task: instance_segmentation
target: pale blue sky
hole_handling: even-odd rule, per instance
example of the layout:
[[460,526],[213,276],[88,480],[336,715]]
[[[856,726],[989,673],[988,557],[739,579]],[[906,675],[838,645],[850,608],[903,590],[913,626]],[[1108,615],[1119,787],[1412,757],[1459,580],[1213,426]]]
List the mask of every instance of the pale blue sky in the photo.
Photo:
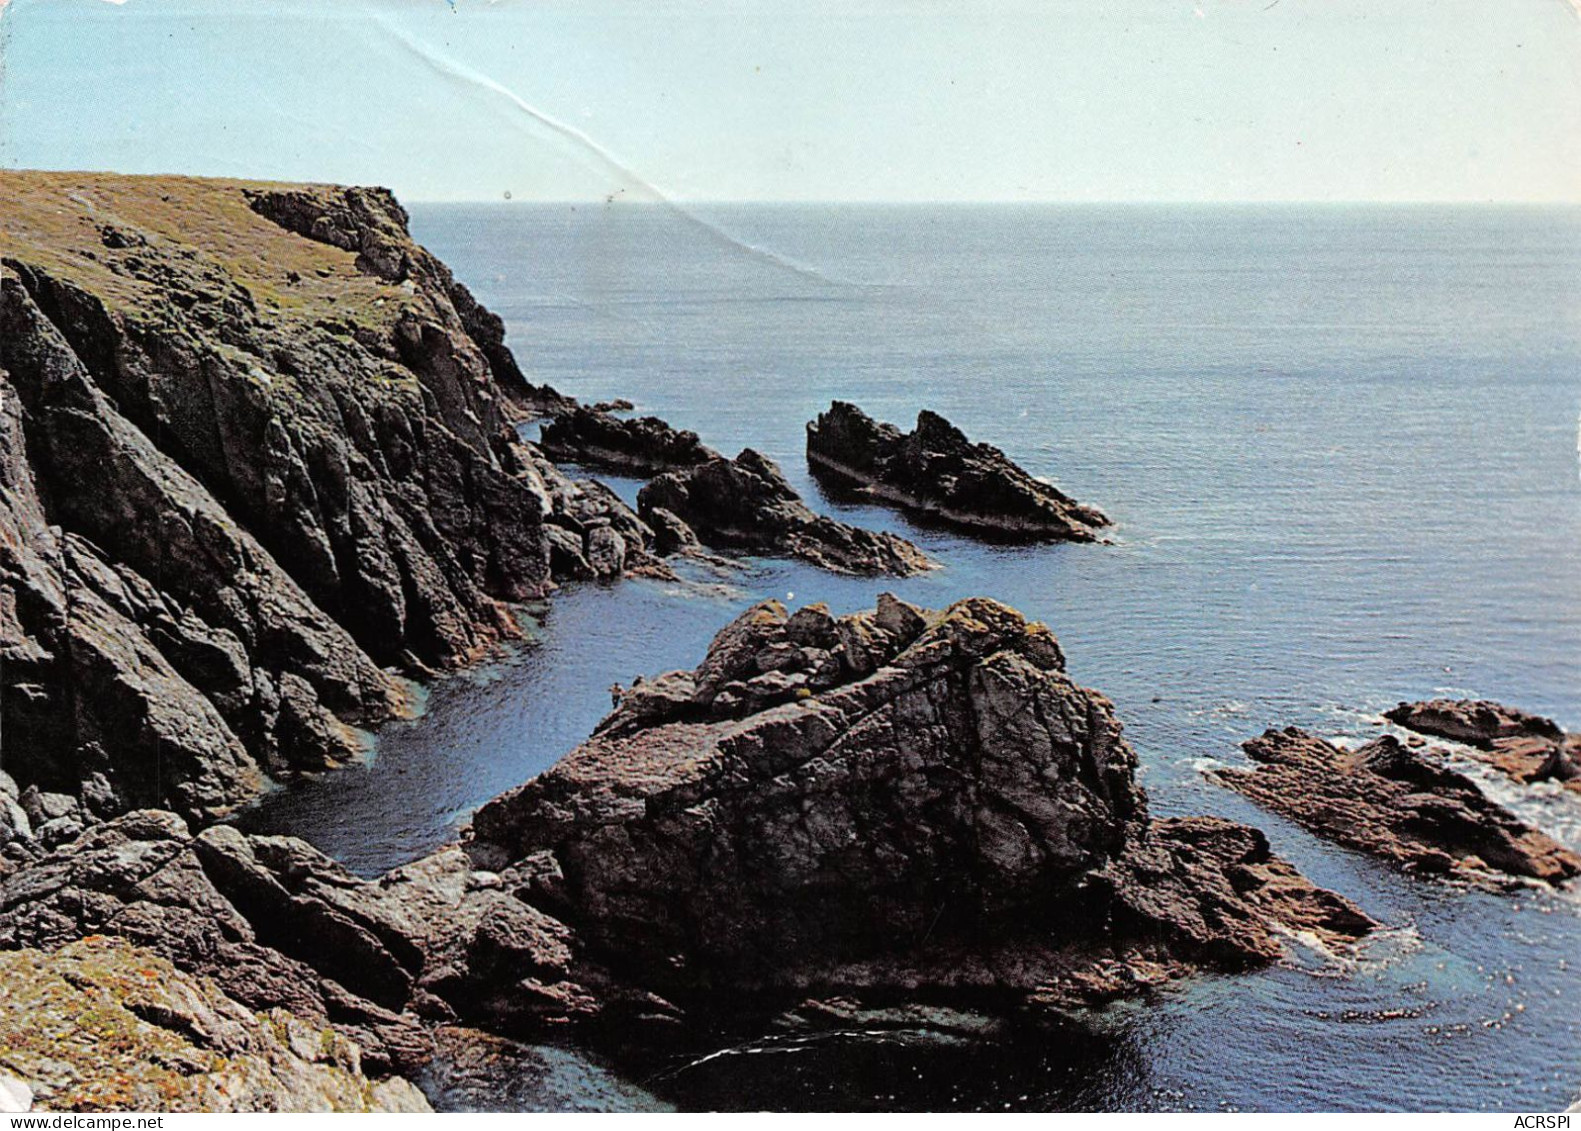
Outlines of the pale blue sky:
[[642,197],[651,184],[674,198],[697,200],[1581,200],[1581,21],[1570,0],[929,0],[700,3],[688,0],[187,0],[0,0],[0,164],[29,167],[84,168],[386,183],[408,200]]

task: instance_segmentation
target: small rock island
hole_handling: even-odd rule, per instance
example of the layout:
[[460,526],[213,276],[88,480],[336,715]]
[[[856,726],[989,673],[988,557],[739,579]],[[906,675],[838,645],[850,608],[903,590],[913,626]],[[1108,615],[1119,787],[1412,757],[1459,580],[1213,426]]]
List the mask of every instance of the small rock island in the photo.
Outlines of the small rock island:
[[1075,501],[1054,487],[1031,476],[993,445],[970,442],[963,433],[939,414],[923,409],[912,433],[903,433],[897,426],[875,421],[854,404],[838,401],[807,425],[807,458],[812,470],[831,484],[953,526],[977,536],[1018,541],[1097,541],[1111,521],[1096,508]]
[[1433,752],[1408,746],[1391,735],[1382,735],[1350,752],[1294,727],[1269,731],[1242,744],[1256,768],[1224,768],[1212,774],[1218,781],[1325,837],[1379,857],[1415,874],[1451,877],[1484,888],[1502,889],[1512,877],[1560,886],[1581,873],[1581,858],[1487,797],[1470,778],[1451,769]]
[[620,418],[608,411],[580,405],[555,414],[543,428],[539,446],[551,459],[568,461],[619,473],[646,477],[719,459],[720,454],[702,443],[695,432],[679,430],[657,417]]
[[638,497],[638,513],[655,528],[674,526],[677,520],[702,543],[714,548],[798,559],[839,574],[909,576],[935,568],[936,563],[911,542],[887,531],[873,532],[811,511],[774,461],[748,447],[733,460],[722,457],[659,476],[643,487]]

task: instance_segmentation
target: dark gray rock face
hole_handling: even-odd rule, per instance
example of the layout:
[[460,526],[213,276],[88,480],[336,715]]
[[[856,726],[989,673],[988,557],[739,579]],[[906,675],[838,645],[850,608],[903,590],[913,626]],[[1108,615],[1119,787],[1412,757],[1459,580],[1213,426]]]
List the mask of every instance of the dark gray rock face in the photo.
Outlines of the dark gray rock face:
[[1581,735],[1567,735],[1553,720],[1488,700],[1437,700],[1399,704],[1384,714],[1393,722],[1414,732],[1468,744],[1480,758],[1522,784],[1554,780],[1570,790],[1581,791]]
[[638,493],[638,511],[645,519],[661,509],[685,523],[702,543],[716,549],[737,550],[768,556],[793,557],[842,574],[908,576],[933,568],[935,563],[911,543],[891,533],[867,531],[818,514],[808,508],[773,461],[751,449],[745,449],[733,460],[717,458],[682,471],[673,471],[655,478]]
[[625,419],[591,408],[579,406],[558,414],[544,426],[539,445],[549,457],[643,477],[719,459],[721,454],[702,444],[695,432],[678,430],[655,416]]
[[606,485],[591,479],[573,480],[535,450],[530,459],[548,491],[551,507],[543,528],[549,546],[551,575],[557,580],[584,581],[590,580],[607,581],[626,575],[673,579],[673,571],[657,557],[664,539]]
[[1055,488],[1032,477],[992,445],[971,442],[943,417],[926,410],[919,414],[914,432],[907,434],[892,424],[877,422],[851,403],[836,401],[807,427],[807,455],[814,472],[839,486],[858,491],[866,497],[946,522],[970,533],[1003,539],[1094,541],[1110,522],[1098,509],[1077,502]]
[[172,804],[195,816],[215,816],[256,793],[264,770],[323,769],[357,750],[349,724],[369,725],[388,717],[399,707],[398,687],[205,490],[118,412],[15,278],[0,280],[0,324],[5,402],[0,409],[0,516],[8,535],[0,544],[0,657],[9,773],[48,790],[73,794],[97,774],[107,787],[96,800],[101,811],[150,804]]
[[[511,420],[570,402],[525,380],[504,345],[503,326],[407,234],[405,213],[385,190],[83,174],[0,172],[0,470],[0,696],[7,773],[21,785],[79,798],[79,821],[152,805],[206,821],[253,797],[265,778],[329,769],[361,749],[354,728],[375,726],[403,710],[405,693],[388,668],[419,676],[464,662],[518,632],[507,602],[544,596],[558,576],[616,576],[630,566],[664,572],[647,551],[653,533],[599,484],[571,482],[515,435]],[[69,828],[29,829],[31,840],[59,843]]]
[[1457,878],[1479,886],[1497,888],[1510,876],[1542,881],[1558,886],[1581,873],[1581,858],[1486,797],[1472,781],[1447,767],[1431,752],[1413,749],[1386,735],[1348,752],[1293,727],[1268,732],[1243,744],[1256,769],[1227,768],[1214,773],[1216,779],[1256,801],[1339,843],[1379,856],[1408,872]]
[[1277,929],[1296,921],[1344,939],[1363,933],[1370,921],[1338,897],[1314,888],[1270,854],[1261,834],[1223,821],[1150,822],[1134,776],[1135,758],[1106,699],[1071,682],[1054,636],[1001,604],[976,598],[932,614],[886,596],[872,612],[837,618],[815,605],[790,615],[775,602],[754,607],[720,633],[700,667],[634,684],[590,740],[548,772],[478,811],[467,850],[481,866],[498,867],[517,890],[572,926],[592,954],[669,999],[684,1002],[727,992],[941,994],[1081,1000],[1122,992],[1127,980],[1173,977],[1201,963],[1244,966],[1278,955]]

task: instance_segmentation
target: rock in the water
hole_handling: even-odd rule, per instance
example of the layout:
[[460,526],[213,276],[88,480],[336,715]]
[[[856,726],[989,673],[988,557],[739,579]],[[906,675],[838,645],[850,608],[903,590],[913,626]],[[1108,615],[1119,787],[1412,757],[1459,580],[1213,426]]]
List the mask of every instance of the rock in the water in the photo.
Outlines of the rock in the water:
[[971,533],[1004,539],[1094,541],[1110,522],[1098,509],[1077,502],[1054,487],[1031,476],[992,445],[971,442],[942,416],[926,410],[919,413],[915,430],[907,435],[894,425],[875,421],[854,404],[838,401],[807,426],[807,456],[813,471],[836,485],[859,491],[864,496],[944,521]]
[[544,527],[549,546],[551,573],[556,580],[609,580],[627,574],[671,579],[674,573],[658,557],[670,543],[641,518],[607,485],[592,479],[573,480],[535,450],[529,455],[547,490],[551,505]]
[[1441,699],[1414,703],[1402,702],[1384,714],[1390,721],[1417,733],[1457,741],[1470,746],[1480,758],[1517,781],[1528,783],[1554,781],[1581,793],[1581,735],[1567,735],[1553,720],[1490,701]]
[[677,430],[656,416],[623,419],[593,408],[580,406],[555,416],[543,429],[539,446],[552,458],[645,477],[721,458],[719,453],[703,444],[695,432]]
[[26,1111],[33,1101],[45,1110],[75,1112],[145,1111],[178,1112],[430,1112],[422,1093],[399,1076],[373,1081],[365,1074],[358,1045],[328,1028],[307,1023],[283,1008],[256,1012],[237,1003],[209,980],[182,973],[155,952],[100,937],[72,942],[51,953],[29,948],[0,954],[0,1069],[26,1078],[28,1086],[0,1074],[0,1111]]
[[1509,876],[1560,884],[1581,873],[1581,858],[1486,797],[1472,781],[1444,765],[1430,750],[1414,749],[1386,734],[1349,752],[1293,727],[1270,731],[1242,745],[1258,766],[1253,769],[1229,768],[1214,772],[1217,780],[1323,836],[1377,856],[1415,874],[1449,876],[1485,887],[1503,887]]
[[645,517],[661,509],[682,520],[705,545],[769,556],[794,557],[837,573],[909,576],[933,568],[934,564],[917,546],[891,533],[867,531],[818,514],[808,508],[773,461],[751,449],[744,449],[734,461],[719,457],[686,470],[663,474],[643,487],[638,497],[638,512]]
[[929,613],[885,595],[875,610],[837,618],[818,605],[790,614],[774,601],[756,606],[719,633],[699,668],[636,683],[588,741],[545,774],[480,809],[467,848],[480,866],[501,866],[512,888],[572,926],[591,953],[672,1001],[702,1003],[733,993],[816,995],[855,989],[892,1000],[951,996],[1008,1006],[1099,1000],[1206,965],[1232,967],[1268,961],[1279,954],[1278,933],[1295,925],[1339,941],[1366,933],[1371,921],[1339,897],[1314,888],[1271,854],[1260,832],[1219,820],[1149,822],[1131,751],[1107,699],[1070,681],[1055,637],[1002,604],[979,598]]
[[[504,344],[502,324],[407,234],[405,213],[386,190],[94,174],[0,171],[0,509],[0,701],[9,773],[24,784],[90,801],[88,819],[143,806],[167,807],[206,821],[253,797],[266,777],[324,770],[361,751],[356,732],[400,713],[406,696],[387,668],[422,674],[464,661],[518,630],[507,605],[550,589],[550,493],[511,420],[569,402],[524,380]],[[603,569],[620,556],[604,538]]]

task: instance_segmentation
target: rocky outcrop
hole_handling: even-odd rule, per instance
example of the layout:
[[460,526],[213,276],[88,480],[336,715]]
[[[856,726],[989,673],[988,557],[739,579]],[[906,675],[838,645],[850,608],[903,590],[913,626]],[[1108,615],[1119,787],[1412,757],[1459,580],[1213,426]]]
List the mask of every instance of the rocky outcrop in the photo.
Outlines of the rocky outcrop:
[[187,975],[153,952],[114,940],[98,938],[72,942],[51,953],[29,948],[0,955],[0,1069],[25,1083],[35,1110],[63,1112],[142,1111],[203,1112],[427,1112],[430,1105],[413,1085],[398,1076],[372,1081],[363,1072],[360,1048],[332,1029],[308,1024],[282,1008],[258,1012],[239,1005],[208,980]]
[[720,454],[702,443],[695,432],[677,430],[656,416],[623,419],[604,411],[579,406],[557,414],[543,428],[539,446],[551,458],[643,477],[692,466],[721,458]]
[[[303,842],[215,825],[197,831],[174,813],[144,809],[106,820],[47,850],[41,844],[0,881],[0,951],[51,951],[100,934],[156,954],[248,1011],[285,1010],[300,1024],[356,1045],[365,1072],[416,1077],[434,1065],[436,1032],[452,1043],[470,1027],[517,1039],[574,1038],[622,1047],[689,1029],[765,1024],[776,1012],[829,1013],[819,1002],[934,1003],[1020,1015],[1103,1001],[1203,969],[1235,969],[1276,960],[1290,931],[1340,947],[1373,925],[1356,907],[1302,879],[1254,829],[1213,818],[1149,819],[1134,760],[1108,701],[1070,681],[1054,636],[998,603],[977,599],[930,613],[885,595],[872,611],[836,618],[819,605],[790,614],[773,602],[753,608],[721,632],[699,668],[635,683],[588,742],[548,773],[480,810],[469,839],[372,881],[356,878]],[[32,826],[59,806],[27,794],[17,806]]]
[[1135,758],[1106,699],[1070,681],[1055,637],[1001,604],[976,598],[932,614],[885,595],[874,611],[836,618],[820,605],[790,613],[773,601],[751,609],[719,634],[699,668],[635,683],[590,739],[550,771],[479,810],[467,849],[479,866],[499,870],[505,886],[569,924],[593,956],[665,998],[698,1009],[726,994],[804,997],[856,992],[884,999],[962,999],[1016,1009],[1102,999],[1206,965],[1232,967],[1268,961],[1280,952],[1278,933],[1297,923],[1331,940],[1351,939],[1369,929],[1367,918],[1339,897],[1312,887],[1273,855],[1257,831],[1210,818],[1152,822],[1134,776]]
[[1435,752],[1411,748],[1386,734],[1349,752],[1293,727],[1269,732],[1242,745],[1257,768],[1226,768],[1213,773],[1218,781],[1327,838],[1380,857],[1409,873],[1451,877],[1482,887],[1501,888],[1513,877],[1559,885],[1581,873],[1581,858],[1486,797],[1471,780],[1447,767]]
[[911,543],[891,533],[867,531],[812,512],[774,462],[749,447],[732,460],[716,458],[686,470],[662,474],[643,487],[638,497],[638,513],[657,526],[650,516],[664,510],[687,525],[704,545],[768,556],[794,557],[839,574],[908,576],[933,568],[935,563]]
[[1568,735],[1552,720],[1487,700],[1436,700],[1412,703],[1402,702],[1384,714],[1392,722],[1414,732],[1467,744],[1479,758],[1521,783],[1552,781],[1581,793],[1581,735]]
[[195,833],[174,813],[138,810],[101,824],[0,881],[0,951],[30,948],[51,950],[86,936],[113,936],[157,954],[188,973],[212,979],[221,992],[251,1010],[285,1009],[306,1025],[333,1030],[360,1046],[362,1062],[374,1073],[417,1074],[431,1059],[431,1023],[473,1023],[504,1034],[542,1034],[664,1010],[582,960],[570,929],[503,890],[500,878],[473,870],[459,848],[450,847],[371,882],[356,877],[294,837],[248,836],[222,824]]
[[[253,797],[266,779],[327,769],[362,751],[358,733],[402,712],[407,695],[391,669],[419,676],[466,661],[518,631],[508,603],[548,593],[556,577],[613,576],[630,566],[663,572],[648,553],[652,532],[613,495],[592,482],[571,482],[517,436],[511,421],[571,402],[525,380],[504,344],[502,324],[407,234],[405,214],[386,190],[84,174],[0,172],[0,504],[0,701],[7,773],[22,787],[71,798],[81,821],[153,805],[206,821]],[[17,830],[10,807],[0,805],[0,833]]]
[[281,227],[309,239],[353,253],[357,269],[395,285],[413,281],[448,299],[466,336],[483,355],[496,382],[507,399],[506,407],[536,415],[569,410],[576,402],[547,386],[528,382],[505,343],[504,321],[478,303],[467,288],[455,280],[444,264],[410,239],[408,214],[386,188],[353,186],[325,191],[324,186],[259,186],[242,188],[249,207]]
[[608,486],[593,479],[572,479],[536,451],[530,457],[549,494],[551,506],[544,528],[550,555],[550,569],[555,580],[608,581],[627,575],[673,580],[674,572],[656,555],[671,552],[663,530],[657,531],[641,518]]
[[838,401],[807,426],[807,452],[810,468],[833,485],[855,490],[865,497],[942,521],[973,534],[1001,539],[1095,541],[1110,522],[1098,509],[1081,504],[1024,471],[995,446],[973,442],[940,415],[926,410],[919,413],[915,429],[908,435],[892,424],[877,422],[852,403]]

